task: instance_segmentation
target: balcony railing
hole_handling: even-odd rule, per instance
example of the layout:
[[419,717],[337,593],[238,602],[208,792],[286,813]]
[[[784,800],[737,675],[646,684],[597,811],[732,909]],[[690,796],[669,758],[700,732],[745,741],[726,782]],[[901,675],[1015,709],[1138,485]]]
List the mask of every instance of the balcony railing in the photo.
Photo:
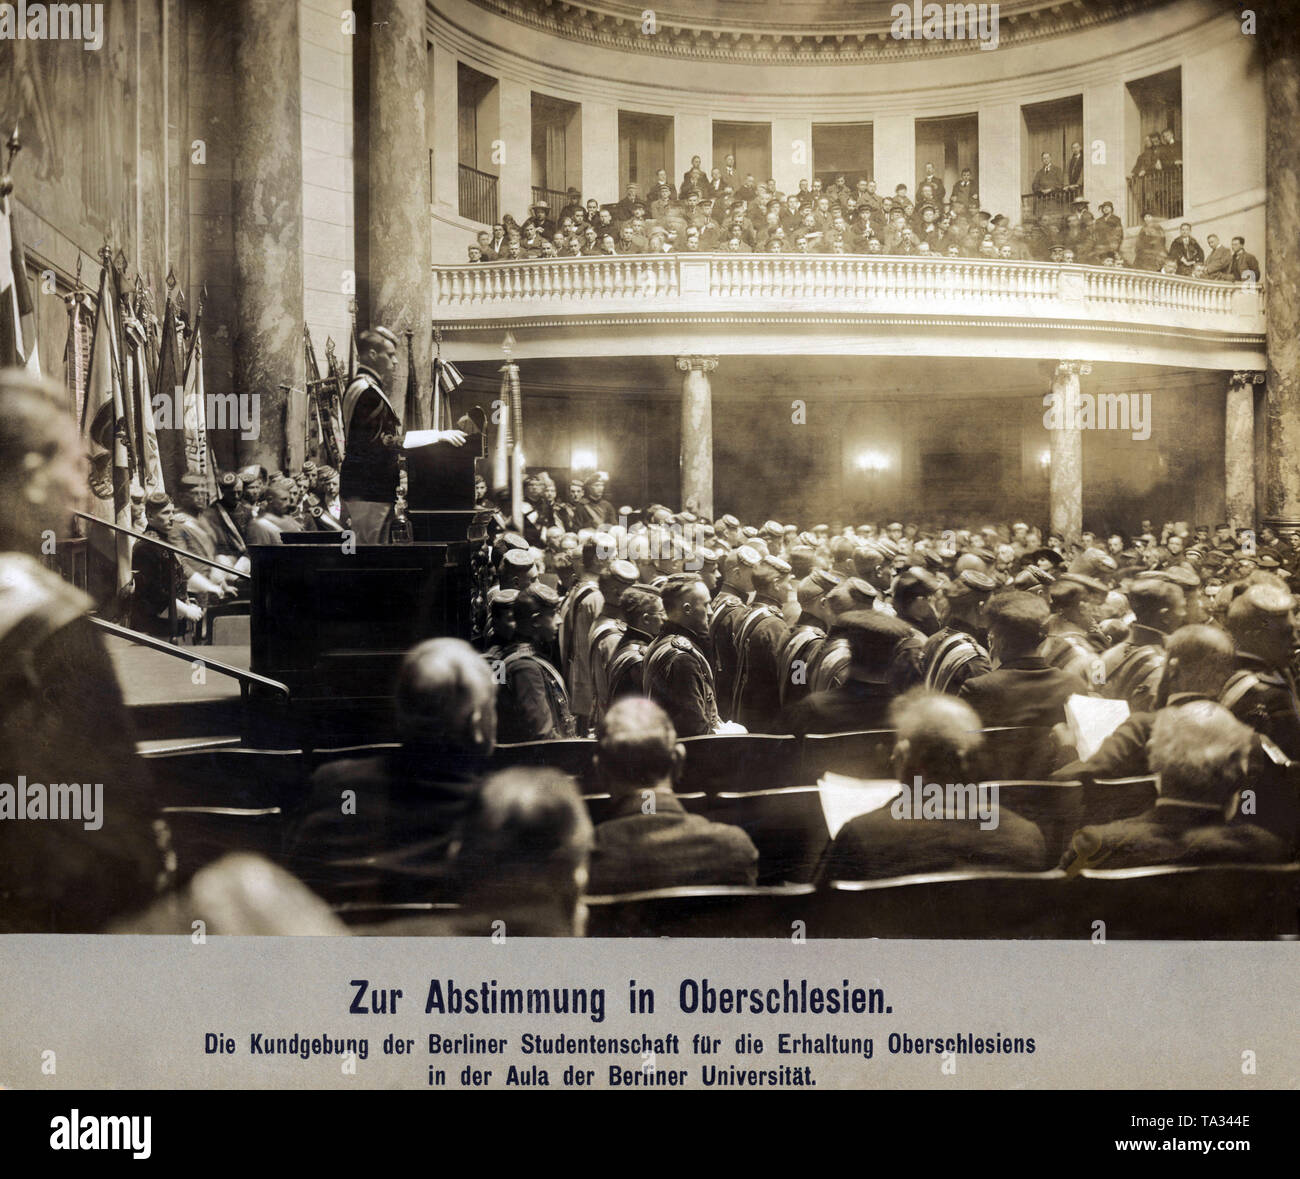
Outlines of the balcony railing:
[[1082,198],[1082,186],[1073,186],[1042,194],[1030,192],[1021,195],[1021,219],[1035,218],[1041,220],[1063,220],[1071,211],[1074,200]]
[[461,163],[458,170],[458,208],[461,216],[487,225],[496,223],[498,206],[498,177]]
[[1175,165],[1169,167],[1151,171],[1142,176],[1129,176],[1128,181],[1128,226],[1139,225],[1145,212],[1150,212],[1160,221],[1183,217],[1183,171],[1181,166]]
[[1015,308],[1040,314],[1088,312],[1089,307],[1171,311],[1213,320],[1255,315],[1260,309],[1258,288],[1119,268],[998,260],[824,255],[645,254],[435,266],[435,299],[441,318],[450,322],[487,315],[513,304],[512,310],[546,313],[575,303],[623,310],[652,302],[659,309],[677,299],[687,311],[730,304],[757,309],[754,300],[796,310],[800,304],[839,304],[863,310],[890,310],[919,302],[934,312],[960,311],[975,314],[999,308]]
[[[1218,367],[1256,363],[1264,345],[1263,289],[1253,284],[1231,284],[1120,268],[1001,260],[829,255],[686,254],[587,257],[435,266],[433,316],[444,332],[463,333],[468,356],[492,355],[502,325],[533,332],[540,348],[554,331],[571,344],[570,327],[623,323],[646,346],[671,345],[672,324],[729,338],[745,326],[792,342],[791,348],[803,347],[801,332],[831,325],[890,323],[898,333],[1001,324],[1021,341],[1047,333],[1054,349],[1071,329],[1092,340],[1096,347],[1165,349],[1166,363],[1182,363],[1173,352],[1209,348]],[[999,337],[982,335],[969,346],[997,350]]]

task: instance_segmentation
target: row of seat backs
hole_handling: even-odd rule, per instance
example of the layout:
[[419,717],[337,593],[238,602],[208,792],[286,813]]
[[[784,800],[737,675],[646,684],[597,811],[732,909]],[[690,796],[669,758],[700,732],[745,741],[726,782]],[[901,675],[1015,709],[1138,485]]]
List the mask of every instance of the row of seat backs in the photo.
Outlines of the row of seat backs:
[[[708,735],[683,739],[687,755],[678,789],[684,793],[745,792],[816,783],[827,771],[865,778],[889,778],[889,759],[895,735],[891,729],[802,737],[770,735]],[[305,794],[310,773],[323,762],[340,757],[362,757],[397,748],[393,743],[380,743],[329,750],[277,750],[218,748],[155,752],[145,755],[168,800],[178,805],[197,802],[250,806],[280,806],[291,809]],[[573,776],[585,793],[596,790],[593,765],[595,741],[589,737],[499,745],[489,761],[492,769],[531,765],[555,768]],[[1028,740],[1046,739],[1047,730],[1035,729],[984,729],[988,757],[987,774],[1032,778],[1013,757],[1001,757],[997,750],[1019,748]]]
[[809,885],[672,889],[613,897],[588,897],[588,936],[802,938],[1043,938],[1099,942],[1114,939],[1258,940],[1295,937],[1300,931],[1300,864],[1205,867],[1165,867],[1023,873],[993,871],[959,872],[855,882],[835,881],[819,889]]

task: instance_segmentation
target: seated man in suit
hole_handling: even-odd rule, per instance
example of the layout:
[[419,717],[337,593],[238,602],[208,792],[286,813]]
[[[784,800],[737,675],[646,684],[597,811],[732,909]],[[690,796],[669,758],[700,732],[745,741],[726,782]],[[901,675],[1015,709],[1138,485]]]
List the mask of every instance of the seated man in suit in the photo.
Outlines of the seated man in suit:
[[629,696],[616,701],[598,725],[595,765],[599,780],[613,798],[614,816],[596,826],[588,892],[596,895],[695,885],[751,885],[756,882],[758,853],[744,830],[687,813],[673,791],[687,754],[668,717],[652,700]]
[[[974,707],[985,727],[1024,727],[1046,730],[1065,720],[1064,704],[1071,694],[1086,692],[1086,685],[1075,674],[1049,666],[1037,652],[1046,632],[1050,611],[1045,601],[1029,592],[1014,590],[994,595],[986,609],[989,625],[989,652],[994,670],[985,675],[970,678],[958,695]],[[989,767],[999,778],[1043,778],[1053,769],[1056,758],[1046,731],[1041,734],[1027,733],[1006,752],[1015,763]]]
[[459,825],[479,787],[479,778],[496,738],[495,686],[491,667],[462,639],[436,638],[420,644],[407,653],[399,670],[395,704],[400,747],[368,756],[328,761],[312,775],[310,794],[288,842],[292,870],[314,891],[334,904],[348,901],[382,903],[437,900],[447,895],[448,860]]
[[451,918],[422,919],[394,932],[470,936],[497,932],[502,922],[508,936],[584,936],[586,917],[583,895],[596,891],[587,885],[593,831],[583,800],[571,778],[548,767],[511,767],[488,776],[468,809],[453,856],[452,878],[461,909]]
[[1062,858],[1061,868],[1090,867],[1105,869],[1168,864],[1281,863],[1289,859],[1285,842],[1259,825],[1229,823],[1241,800],[1241,792],[1252,784],[1249,768],[1253,732],[1217,702],[1194,700],[1159,711],[1152,724],[1149,748],[1151,769],[1161,776],[1160,796],[1152,809],[1137,817],[1080,829]]
[[[821,874],[827,879],[864,879],[974,868],[997,868],[1032,871],[1046,868],[1044,838],[1036,825],[995,802],[982,819],[977,808],[963,805],[974,797],[983,737],[976,714],[966,703],[945,694],[918,687],[899,697],[890,708],[889,720],[897,735],[890,765],[905,791],[896,801],[850,820],[836,835]],[[931,818],[916,805],[899,805],[923,786],[953,784],[959,789],[946,793],[942,815]]]

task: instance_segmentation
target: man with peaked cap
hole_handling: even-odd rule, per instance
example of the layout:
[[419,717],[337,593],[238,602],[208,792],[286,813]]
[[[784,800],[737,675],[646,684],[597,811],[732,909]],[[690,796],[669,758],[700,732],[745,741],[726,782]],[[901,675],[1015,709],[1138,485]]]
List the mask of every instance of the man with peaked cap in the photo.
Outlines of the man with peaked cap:
[[807,695],[810,669],[835,615],[825,600],[827,594],[841,583],[841,577],[827,570],[815,569],[797,583],[797,598],[802,611],[779,655],[780,704],[783,710]]
[[746,613],[753,588],[752,574],[762,559],[759,551],[747,544],[740,546],[727,556],[722,567],[722,581],[714,597],[708,621],[708,634],[716,673],[721,713],[725,719],[734,719],[731,714],[738,657],[734,635]]
[[640,574],[636,565],[627,560],[614,559],[599,577],[598,583],[603,600],[601,612],[592,623],[588,638],[587,657],[589,662],[593,704],[590,726],[594,728],[608,703],[608,663],[628,626],[621,604],[622,594],[638,582]]
[[515,589],[503,589],[495,586],[490,588],[487,595],[488,621],[487,635],[493,642],[482,652],[490,664],[501,659],[504,650],[513,640],[515,635],[514,606],[519,591]]
[[499,569],[499,583],[502,589],[523,590],[537,580],[536,562],[531,549],[511,547],[502,554]]
[[1127,600],[1135,616],[1127,638],[1103,653],[1102,662],[1105,673],[1102,696],[1127,701],[1131,713],[1152,711],[1165,662],[1165,643],[1169,636],[1186,622],[1187,616],[1185,597],[1182,588],[1171,580],[1146,578],[1135,581],[1128,591]]
[[750,607],[734,632],[737,661],[736,681],[733,687],[733,717],[750,732],[771,732],[780,710],[779,656],[790,631],[783,613],[790,584],[791,566],[778,556],[768,555],[753,571],[754,597]]
[[846,639],[835,631],[834,621],[841,615],[860,610],[875,610],[892,617],[892,610],[883,610],[881,598],[875,586],[862,578],[850,577],[826,593],[824,604],[829,614],[828,638],[813,653],[807,669],[807,687],[809,693],[829,690],[842,684],[847,673],[849,653]]
[[1097,626],[1101,608],[1108,591],[1107,586],[1098,579],[1080,573],[1068,572],[1063,574],[1050,586],[1048,593],[1051,615],[1040,652],[1048,666],[1060,668],[1076,676],[1089,688],[1102,682],[1105,673],[1099,657],[1107,645]]
[[568,698],[561,675],[539,652],[554,641],[560,597],[544,583],[537,582],[517,594],[514,604],[515,637],[501,649],[501,683],[498,692],[498,737],[503,743],[571,737],[575,735],[574,721],[568,706]]
[[708,640],[707,618],[710,600],[708,590],[703,581],[693,574],[677,574],[667,579],[661,592],[666,619],[658,635],[646,648],[642,673],[645,693],[667,713],[679,736],[686,737],[721,731],[744,731],[722,721],[718,714],[713,669],[706,651]]
[[626,627],[608,663],[606,709],[621,696],[631,694],[644,694],[643,674],[645,649],[659,635],[666,618],[660,593],[647,585],[637,584],[624,591],[619,603],[626,620]]
[[600,545],[589,533],[582,546],[580,560],[582,569],[564,601],[560,616],[558,634],[558,654],[568,687],[572,710],[583,732],[593,703],[588,655],[590,628],[603,609],[604,601],[599,587]]
[[218,497],[202,511],[200,518],[211,536],[218,557],[236,563],[243,557],[247,566],[247,548],[245,539],[236,519],[242,485],[238,475],[233,472],[224,472],[218,480]]
[[889,681],[898,646],[912,634],[911,628],[901,620],[870,609],[849,611],[836,617],[826,644],[838,644],[848,655],[842,681],[834,688],[813,691],[790,707],[779,720],[779,729],[799,735],[885,728],[889,704],[896,694]]
[[986,647],[987,632],[982,619],[983,608],[998,584],[990,574],[966,570],[942,588],[939,598],[945,610],[942,627],[926,640],[921,654],[919,668],[925,687],[956,696],[969,678],[992,671],[992,667]]
[[1290,592],[1276,585],[1252,584],[1232,600],[1226,614],[1226,627],[1237,646],[1236,669],[1225,686],[1219,701],[1239,719],[1276,743],[1287,757],[1300,760],[1300,711],[1295,682],[1290,666],[1296,642],[1295,600]]
[[604,497],[608,482],[608,474],[602,471],[595,471],[586,477],[583,483],[584,499],[580,505],[577,517],[579,526],[597,528],[618,523],[618,513],[613,503]]

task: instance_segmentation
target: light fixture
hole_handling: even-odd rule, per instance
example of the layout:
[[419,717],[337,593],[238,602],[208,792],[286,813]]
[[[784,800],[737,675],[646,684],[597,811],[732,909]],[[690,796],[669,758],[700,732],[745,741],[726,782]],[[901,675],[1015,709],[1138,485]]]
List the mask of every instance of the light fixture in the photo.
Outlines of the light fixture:
[[598,465],[597,455],[594,448],[577,447],[571,451],[571,469],[577,470],[588,469],[595,469]]
[[1042,469],[1047,470],[1051,464],[1051,454],[1050,449],[1044,449],[1039,456],[1039,464]]
[[879,452],[873,451],[864,451],[857,456],[856,463],[857,468],[861,471],[873,474],[877,474],[889,469],[889,460],[887,456]]

